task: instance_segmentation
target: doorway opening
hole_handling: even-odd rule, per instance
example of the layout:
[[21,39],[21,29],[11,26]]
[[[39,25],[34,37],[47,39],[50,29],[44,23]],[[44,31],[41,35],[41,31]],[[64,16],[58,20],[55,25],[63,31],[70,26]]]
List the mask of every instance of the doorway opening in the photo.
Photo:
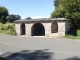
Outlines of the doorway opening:
[[34,24],[33,25],[31,29],[31,36],[44,36],[45,34],[45,30],[44,26],[40,23],[39,22]]
[[20,33],[21,35],[25,35],[25,24],[23,22],[20,26]]
[[51,27],[51,33],[58,33],[58,26],[57,22],[52,22]]

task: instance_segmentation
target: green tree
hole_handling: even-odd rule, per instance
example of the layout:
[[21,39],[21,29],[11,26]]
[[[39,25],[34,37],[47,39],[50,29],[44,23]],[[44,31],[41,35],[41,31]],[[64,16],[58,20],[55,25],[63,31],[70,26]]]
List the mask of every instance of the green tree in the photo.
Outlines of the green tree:
[[26,19],[25,17],[25,20],[29,19],[33,19],[31,17],[27,17]]
[[21,16],[12,14],[8,16],[7,15],[7,20],[8,22],[12,22],[16,20],[20,20],[21,18]]
[[8,11],[7,8],[6,8],[2,6],[0,6],[0,22],[2,23],[6,23],[7,21],[7,19],[6,19],[8,15]]
[[[60,2],[56,3],[53,4],[57,4],[57,7],[54,5],[56,8],[51,14],[51,18],[58,17],[64,17],[70,20],[71,24],[71,27],[73,27],[77,29],[80,29],[80,0],[59,0],[59,1]],[[58,0],[56,0],[56,1],[57,1]]]
[[[71,1],[66,1],[65,6],[64,4],[65,13],[66,11],[65,16],[66,18],[70,19],[71,23],[71,26],[75,28],[80,29],[80,7],[79,9],[80,5],[80,0],[69,0]],[[65,2],[65,1],[64,0],[64,2]]]
[[61,0],[54,0],[53,2],[56,9],[59,5],[59,1]]
[[51,18],[58,18],[65,17],[65,12],[64,8],[62,4],[63,1],[61,0],[54,0],[54,3],[55,9],[51,14]]

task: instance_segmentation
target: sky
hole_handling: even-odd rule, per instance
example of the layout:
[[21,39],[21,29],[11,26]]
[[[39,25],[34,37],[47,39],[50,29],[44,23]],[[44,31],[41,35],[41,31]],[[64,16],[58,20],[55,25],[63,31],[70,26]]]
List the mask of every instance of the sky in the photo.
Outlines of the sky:
[[49,18],[52,11],[54,11],[54,9],[53,0],[0,0],[0,6],[3,6],[7,8],[9,12],[9,14],[13,14],[20,15],[22,19],[24,19],[28,17],[30,17],[34,19],[35,18]]

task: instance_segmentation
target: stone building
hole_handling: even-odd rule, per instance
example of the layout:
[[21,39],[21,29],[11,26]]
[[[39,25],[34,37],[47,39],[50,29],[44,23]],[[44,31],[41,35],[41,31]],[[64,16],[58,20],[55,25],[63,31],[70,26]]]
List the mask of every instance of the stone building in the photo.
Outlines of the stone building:
[[37,19],[33,19],[23,20],[18,20],[14,21],[16,30],[16,33],[19,35],[34,36],[60,36],[58,37],[62,36],[66,36],[65,35],[68,31],[70,28],[69,20],[64,18],[41,18]]

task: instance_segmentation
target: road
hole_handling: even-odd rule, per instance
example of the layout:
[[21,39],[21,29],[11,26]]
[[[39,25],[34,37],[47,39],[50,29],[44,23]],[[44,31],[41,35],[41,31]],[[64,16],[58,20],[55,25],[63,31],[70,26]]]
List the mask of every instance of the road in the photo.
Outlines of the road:
[[80,40],[65,39],[53,38],[36,37],[21,37],[6,35],[0,34],[0,56],[5,57],[11,60],[80,60]]

